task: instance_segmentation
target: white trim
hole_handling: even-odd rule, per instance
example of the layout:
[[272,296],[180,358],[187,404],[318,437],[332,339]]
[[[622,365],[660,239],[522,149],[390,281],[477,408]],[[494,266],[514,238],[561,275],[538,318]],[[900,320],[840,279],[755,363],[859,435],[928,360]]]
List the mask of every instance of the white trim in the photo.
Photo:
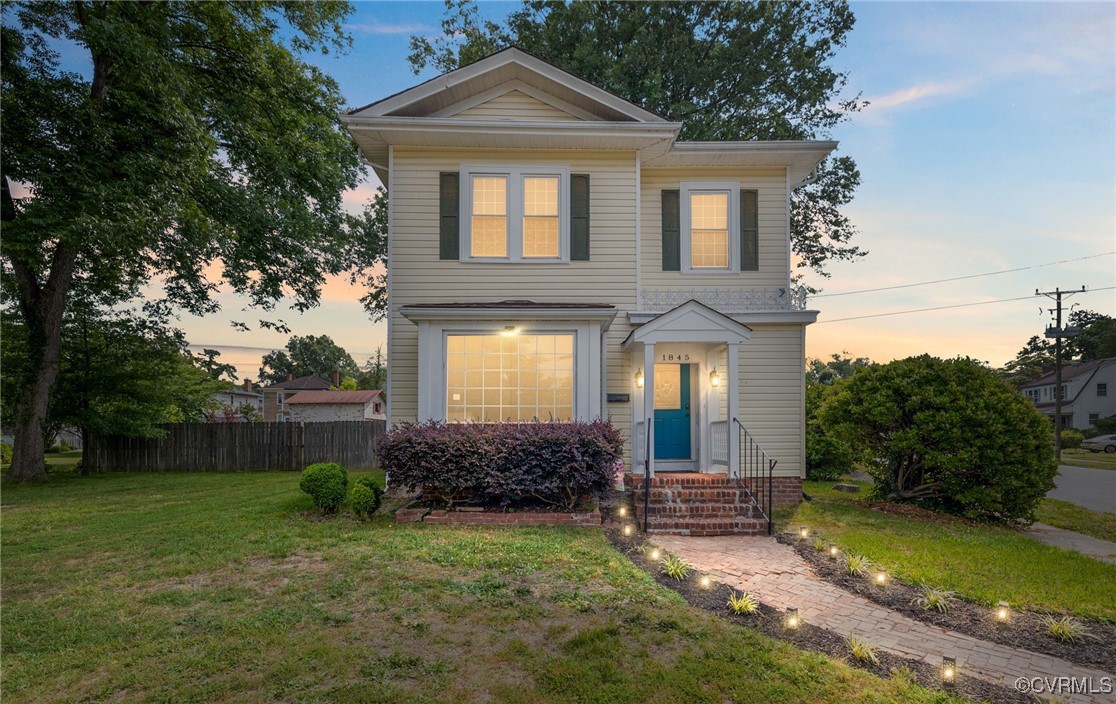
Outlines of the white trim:
[[[551,264],[570,262],[570,167],[565,165],[462,164],[460,168],[461,195],[460,199],[462,213],[459,219],[460,262],[481,263]],[[523,179],[536,176],[543,177],[556,177],[559,181],[558,204],[559,234],[559,255],[555,257],[523,257]],[[472,192],[472,180],[474,176],[503,176],[507,178],[506,196],[507,200],[506,215],[506,257],[472,257],[471,252]]]
[[660,314],[653,320],[633,330],[621,345],[625,349],[639,343],[650,344],[661,342],[692,343],[741,343],[751,338],[751,330],[747,326],[696,301],[689,301],[668,312]]
[[511,92],[520,92],[551,107],[583,120],[592,121],[600,121],[601,117],[536,88],[519,79],[513,79],[502,84],[433,113],[429,117],[438,118],[455,116],[467,110],[503,96]]
[[642,187],[642,173],[641,169],[642,165],[641,153],[637,151],[635,155],[635,232],[635,289],[636,309],[640,310],[642,305],[639,293],[641,289],[642,259],[642,219],[641,215]]
[[[745,325],[770,323],[791,323],[807,325],[816,322],[819,314],[818,310],[806,310],[802,311],[760,311],[737,314],[724,314],[728,318]],[[642,325],[651,321],[662,315],[662,312],[648,311],[628,311],[627,316],[631,325]]]
[[393,398],[392,392],[392,333],[393,303],[392,286],[393,280],[392,251],[395,240],[393,228],[394,147],[389,145],[388,150],[387,194],[389,198],[387,223],[388,235],[386,283],[387,291],[386,310],[387,326],[385,343],[387,350],[385,357],[386,366],[385,383],[385,404],[386,424],[390,429],[392,422],[391,404],[386,403],[386,398]]
[[525,308],[505,307],[495,308],[421,307],[401,306],[399,312],[407,319],[416,323],[431,321],[503,321],[512,322],[516,320],[545,321],[599,321],[604,329],[608,329],[619,312],[613,306],[598,308],[539,308],[529,307]]
[[[729,275],[739,273],[740,247],[739,237],[740,225],[740,185],[738,181],[681,181],[680,186],[680,253],[682,274],[715,275]],[[727,220],[728,264],[727,268],[692,268],[691,197],[699,193],[727,193],[728,216]]]
[[516,65],[579,93],[587,98],[634,120],[645,122],[663,122],[663,118],[571,74],[532,56],[521,50],[512,47],[438,77],[360,109],[359,114],[382,115],[402,109],[442,91],[507,65]]
[[727,408],[729,424],[729,430],[728,434],[729,444],[728,450],[729,458],[728,472],[730,477],[740,477],[740,434],[733,420],[739,417],[740,412],[739,343],[728,343],[726,351],[727,381]]

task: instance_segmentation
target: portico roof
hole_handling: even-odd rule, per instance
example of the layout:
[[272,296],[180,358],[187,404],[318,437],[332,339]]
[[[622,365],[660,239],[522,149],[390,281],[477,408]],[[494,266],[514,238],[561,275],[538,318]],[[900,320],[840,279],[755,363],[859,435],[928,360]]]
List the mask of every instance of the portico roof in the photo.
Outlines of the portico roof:
[[660,315],[631,332],[622,345],[626,349],[635,344],[650,344],[672,342],[707,343],[740,343],[750,339],[752,330],[747,326],[695,300],[691,300],[675,308]]

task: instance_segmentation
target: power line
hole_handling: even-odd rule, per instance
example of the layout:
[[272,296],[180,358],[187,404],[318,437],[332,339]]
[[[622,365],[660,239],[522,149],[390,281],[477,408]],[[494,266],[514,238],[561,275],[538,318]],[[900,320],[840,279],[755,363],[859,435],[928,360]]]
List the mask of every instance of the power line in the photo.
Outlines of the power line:
[[[917,309],[890,312],[819,321],[815,324],[831,323],[908,314],[958,308],[978,306],[1024,300],[1033,300],[1034,296],[1027,296],[987,301],[975,302]],[[1084,293],[1089,293],[1116,289],[1116,285],[1107,287],[1089,289]]]
[[833,297],[914,287],[933,284],[963,280],[1003,274],[1041,268],[1113,255],[1116,251],[1111,251],[1104,253],[1028,266],[991,272],[928,281],[906,284],[844,292],[826,293],[811,296],[811,298]]

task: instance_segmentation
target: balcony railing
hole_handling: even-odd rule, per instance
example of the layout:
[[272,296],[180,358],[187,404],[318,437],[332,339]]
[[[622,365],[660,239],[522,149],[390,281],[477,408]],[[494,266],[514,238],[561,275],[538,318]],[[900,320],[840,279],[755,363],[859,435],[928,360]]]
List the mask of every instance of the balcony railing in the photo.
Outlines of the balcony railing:
[[729,453],[729,421],[715,421],[710,424],[711,430],[711,449],[710,456],[712,464],[717,464],[728,465]]
[[641,306],[644,311],[664,312],[677,307],[691,300],[695,300],[722,313],[728,314],[754,312],[776,312],[805,310],[807,302],[807,290],[802,288],[791,289],[783,288],[691,288],[649,289],[643,288],[641,292]]

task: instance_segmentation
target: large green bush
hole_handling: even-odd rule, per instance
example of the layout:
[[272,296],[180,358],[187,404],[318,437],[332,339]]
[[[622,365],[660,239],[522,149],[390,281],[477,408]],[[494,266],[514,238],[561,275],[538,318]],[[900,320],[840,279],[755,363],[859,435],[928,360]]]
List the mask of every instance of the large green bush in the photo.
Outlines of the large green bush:
[[1053,486],[1056,465],[1053,458],[1053,426],[1034,406],[991,370],[970,359],[943,360],[925,355],[864,369],[836,389],[819,414],[828,431],[848,439],[856,457],[875,478],[875,495],[893,500],[912,501],[968,517],[1003,522],[1030,522],[1038,503]]
[[301,476],[299,486],[302,491],[310,495],[318,508],[325,512],[336,512],[346,498],[348,485],[348,477],[345,468],[336,463],[316,463],[306,467]]
[[843,438],[827,433],[819,415],[822,406],[834,387],[808,381],[806,388],[806,479],[818,481],[834,480],[851,471],[853,463],[853,454],[851,448]]

